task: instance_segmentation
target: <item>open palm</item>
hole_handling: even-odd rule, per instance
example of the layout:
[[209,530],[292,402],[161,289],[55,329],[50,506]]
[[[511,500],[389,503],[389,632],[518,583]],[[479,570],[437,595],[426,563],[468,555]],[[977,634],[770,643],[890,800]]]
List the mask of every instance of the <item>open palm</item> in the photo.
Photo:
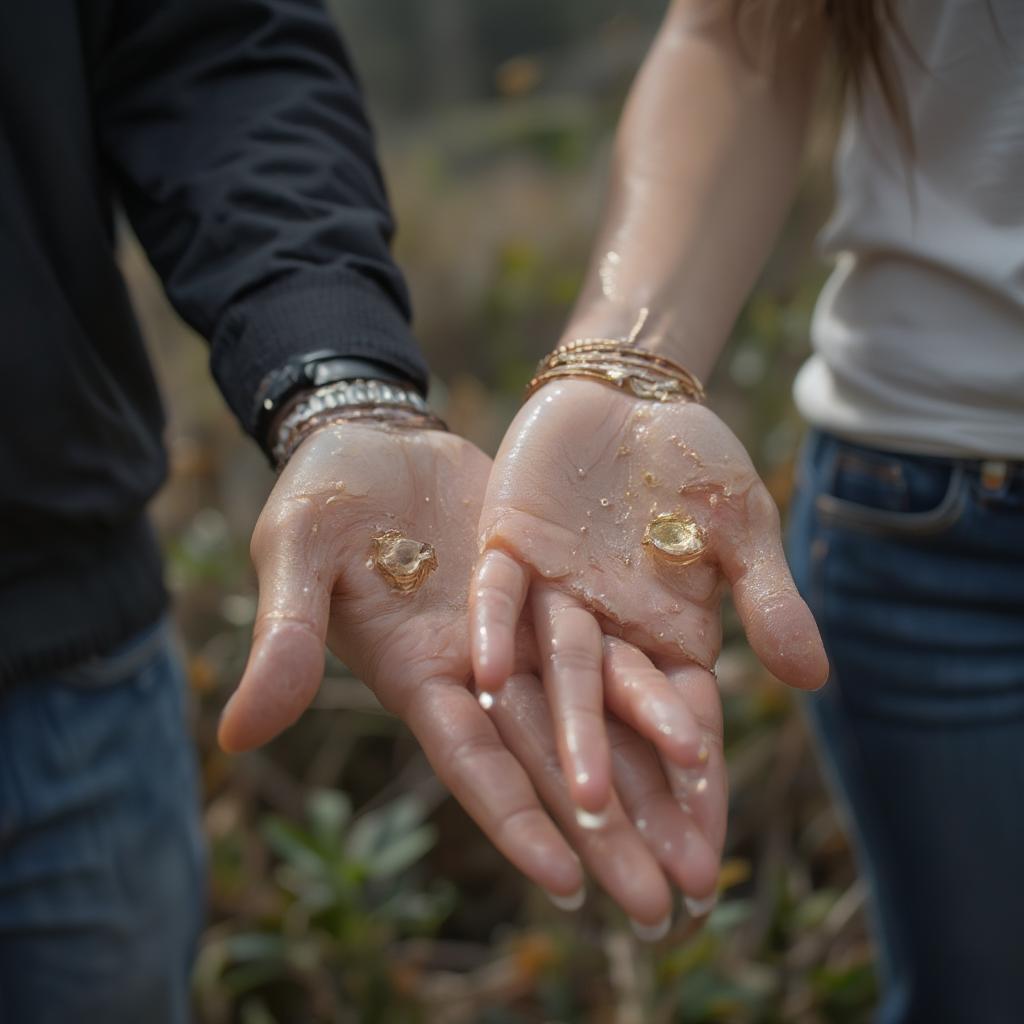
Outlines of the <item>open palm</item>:
[[[483,552],[473,589],[474,665],[479,686],[498,689],[511,671],[514,632],[523,610],[532,617],[545,685],[560,728],[559,745],[580,806],[598,808],[607,797],[610,771],[603,708],[610,700],[609,686],[629,680],[648,694],[648,714],[635,724],[658,745],[666,764],[692,765],[694,728],[684,725],[688,691],[714,686],[713,669],[721,645],[720,599],[727,580],[750,643],[767,668],[793,686],[812,688],[823,683],[828,666],[811,614],[797,593],[783,556],[776,508],[739,441],[714,414],[700,404],[645,402],[597,383],[571,380],[546,384],[525,405],[507,432],[490,478],[480,524]],[[690,565],[672,564],[643,542],[649,523],[665,513],[694,521],[707,542],[703,555]]]
[[[683,814],[647,746],[622,735],[614,804],[607,828],[599,835],[579,827],[557,760],[553,737],[537,727],[538,712],[529,677],[520,680],[520,700],[501,702],[488,717],[473,695],[466,593],[476,553],[476,528],[490,461],[470,443],[443,432],[398,430],[341,422],[316,433],[301,446],[278,481],[253,535],[253,554],[259,577],[260,597],[252,652],[238,691],[223,714],[220,741],[231,750],[261,744],[295,720],[309,704],[322,678],[325,641],[397,716],[407,722],[439,776],[495,844],[524,873],[556,896],[567,897],[582,887],[580,864],[566,837],[605,888],[636,920],[649,925],[663,918],[670,903],[669,879],[691,892],[714,881],[700,838]],[[438,565],[417,590],[397,590],[374,563],[374,539],[391,531],[433,547]],[[634,827],[638,807],[658,808],[647,830]],[[563,827],[561,832],[542,805],[542,800]]]

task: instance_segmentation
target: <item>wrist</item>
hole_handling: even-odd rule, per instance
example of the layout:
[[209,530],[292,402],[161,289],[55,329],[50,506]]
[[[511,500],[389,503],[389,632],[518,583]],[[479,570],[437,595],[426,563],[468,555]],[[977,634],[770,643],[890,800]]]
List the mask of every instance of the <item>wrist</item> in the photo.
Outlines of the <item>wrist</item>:
[[713,340],[696,320],[686,319],[678,309],[661,310],[655,307],[602,298],[591,300],[573,312],[561,335],[560,346],[581,338],[604,338],[617,340],[641,350],[667,358],[685,368],[700,380],[706,380],[713,368],[725,339]]
[[425,429],[446,431],[447,427],[415,389],[387,381],[360,378],[335,382],[293,397],[274,420],[268,435],[268,444],[273,464],[279,472],[304,440],[323,428],[343,422],[398,429]]
[[327,349],[296,355],[263,379],[256,397],[254,418],[256,427],[255,436],[273,463],[271,450],[277,430],[285,417],[283,413],[312,392],[339,381],[372,380],[388,383],[418,393],[415,387],[406,377],[389,366],[369,358],[342,355]]
[[632,398],[655,402],[704,401],[703,385],[689,370],[669,358],[639,347],[632,338],[622,340],[600,337],[575,338],[558,347],[541,361],[527,388],[527,398],[546,383],[565,380],[587,380],[614,388]]

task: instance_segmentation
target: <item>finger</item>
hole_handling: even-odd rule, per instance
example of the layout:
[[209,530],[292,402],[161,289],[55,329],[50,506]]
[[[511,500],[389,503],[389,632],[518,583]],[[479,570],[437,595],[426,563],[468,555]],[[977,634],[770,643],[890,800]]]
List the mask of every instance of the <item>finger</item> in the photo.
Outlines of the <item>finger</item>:
[[490,549],[485,552],[477,566],[470,596],[471,650],[474,674],[478,687],[483,690],[494,690],[500,687],[514,671],[516,630],[528,591],[529,577],[527,570],[506,552],[498,549]]
[[253,540],[253,555],[258,579],[259,597],[251,650],[241,681],[222,712],[217,737],[223,749],[232,753],[251,749],[267,742],[298,719],[314,698],[323,677],[325,640],[333,581],[326,579],[318,558],[318,548],[303,509],[296,514],[258,527]]
[[557,755],[549,704],[539,682],[532,676],[514,675],[497,697],[491,715],[502,739],[530,776],[539,795],[561,826],[596,881],[642,930],[659,930],[666,926],[671,913],[672,895],[664,874],[654,856],[613,795],[608,805],[605,823],[599,829],[585,828],[577,821],[575,804]]
[[748,527],[735,543],[719,544],[719,561],[732,589],[733,600],[749,642],[763,665],[781,680],[797,688],[812,690],[824,685],[829,671],[827,657],[813,616],[798,592],[788,568],[781,540],[778,512],[767,490],[761,487],[748,496]]
[[682,697],[668,682],[663,673],[636,647],[619,639],[605,636],[603,669],[606,705],[616,717],[653,743],[663,754],[683,767],[698,767],[702,738],[699,726]]
[[571,791],[578,807],[586,814],[597,814],[603,811],[610,797],[610,758],[605,727],[603,682],[603,650],[601,629],[591,612],[574,598],[547,584],[535,583],[531,589],[531,604],[544,685],[556,726],[558,748]]
[[[699,757],[703,767],[699,769],[684,769],[662,758],[662,765],[676,800],[685,814],[689,815],[708,841],[718,860],[721,856],[726,834],[728,811],[728,779],[723,744],[723,727],[721,702],[717,681],[712,673],[696,665],[680,663],[658,663],[670,684],[683,698],[700,725],[702,736],[702,748]],[[691,893],[687,903],[692,916],[700,916],[708,911],[714,903],[714,891],[702,895],[699,891]]]
[[584,880],[579,860],[540,803],[538,796],[521,764],[502,741],[492,721],[465,687],[455,683],[424,683],[415,691],[402,716],[416,737],[440,780],[499,850],[516,868],[557,898],[568,901],[582,893]]
[[689,902],[702,902],[715,892],[719,863],[719,854],[697,823],[692,812],[681,805],[670,788],[655,749],[636,732],[616,722],[609,725],[615,787],[626,813],[665,872],[680,887]]

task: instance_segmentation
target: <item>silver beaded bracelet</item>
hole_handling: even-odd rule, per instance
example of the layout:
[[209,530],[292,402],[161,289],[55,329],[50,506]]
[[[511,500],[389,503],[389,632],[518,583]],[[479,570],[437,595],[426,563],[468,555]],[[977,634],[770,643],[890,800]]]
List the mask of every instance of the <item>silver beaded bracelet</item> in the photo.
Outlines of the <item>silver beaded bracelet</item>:
[[423,397],[415,390],[394,383],[371,379],[355,379],[335,382],[321,387],[302,397],[285,417],[278,428],[271,452],[276,466],[282,467],[312,427],[318,427],[331,420],[344,418],[361,419],[390,418],[397,413],[396,422],[408,416],[411,425],[420,425],[436,429],[447,429],[444,424],[430,409]]

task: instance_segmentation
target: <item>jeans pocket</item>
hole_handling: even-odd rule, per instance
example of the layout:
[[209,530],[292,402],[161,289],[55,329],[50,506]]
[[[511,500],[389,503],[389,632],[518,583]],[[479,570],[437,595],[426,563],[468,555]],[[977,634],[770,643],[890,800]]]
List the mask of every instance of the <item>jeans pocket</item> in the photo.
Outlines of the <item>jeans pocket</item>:
[[836,447],[826,486],[815,498],[815,510],[821,525],[848,529],[878,535],[909,538],[934,536],[950,529],[961,519],[967,503],[968,492],[966,476],[962,465],[952,461],[877,451],[841,442]]

